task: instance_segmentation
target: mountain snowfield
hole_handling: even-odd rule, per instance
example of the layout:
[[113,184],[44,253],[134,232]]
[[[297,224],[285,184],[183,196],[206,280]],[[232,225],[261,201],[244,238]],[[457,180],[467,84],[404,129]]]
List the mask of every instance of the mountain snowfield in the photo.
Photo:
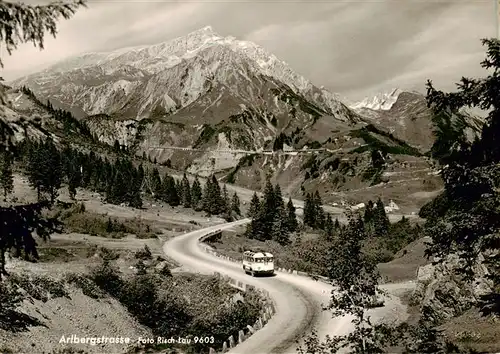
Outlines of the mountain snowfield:
[[[225,82],[230,77],[239,76],[250,80],[249,76],[268,77],[288,86],[296,93],[314,102],[325,111],[333,114],[342,110],[343,106],[334,94],[322,88],[318,88],[302,76],[294,72],[287,64],[254,43],[221,36],[214,31],[212,27],[208,26],[170,41],[153,45],[119,49],[111,52],[89,53],[65,60],[50,67],[43,71],[12,81],[11,86],[18,87],[24,85],[29,86],[37,95],[57,101],[64,108],[90,115],[105,113],[125,113],[131,104],[138,107],[127,112],[127,118],[138,119],[146,118],[159,103],[167,113],[189,105],[207,92],[209,87],[208,82]],[[139,102],[130,103],[130,96],[141,96]],[[337,119],[343,119],[342,115],[337,114]]]
[[378,94],[371,98],[367,97],[363,100],[357,103],[349,104],[349,108],[356,110],[365,109],[378,110],[382,110],[386,111],[391,109],[398,99],[399,95],[404,92],[397,87],[388,93],[382,93]]

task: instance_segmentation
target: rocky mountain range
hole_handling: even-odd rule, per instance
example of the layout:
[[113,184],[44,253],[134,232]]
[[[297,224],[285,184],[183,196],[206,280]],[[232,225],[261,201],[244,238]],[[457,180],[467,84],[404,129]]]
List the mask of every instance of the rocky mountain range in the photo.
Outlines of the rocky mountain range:
[[[160,163],[169,161],[175,168],[201,174],[218,173],[229,182],[255,187],[269,175],[287,185],[287,194],[296,195],[319,186],[331,191],[365,187],[379,183],[382,169],[374,166],[374,151],[381,152],[386,170],[391,161],[413,159],[420,167],[429,165],[423,155],[431,148],[434,138],[434,129],[429,110],[422,95],[398,90],[349,106],[340,101],[337,95],[316,86],[294,71],[285,63],[256,44],[218,35],[211,27],[205,27],[188,35],[155,45],[127,48],[105,53],[89,53],[65,60],[42,71],[10,82],[10,96],[14,103],[12,110],[20,109],[20,87],[27,87],[43,102],[49,101],[53,106],[72,112],[75,117],[86,122],[95,136],[102,142],[112,144],[117,141],[140,156],[146,155]],[[312,155],[300,154],[282,156],[257,154],[259,150],[303,149],[304,148],[324,148],[329,150]],[[195,148],[202,151],[174,150],[170,147]],[[256,151],[254,155],[230,150]],[[478,125],[471,124],[473,131],[478,132]]]

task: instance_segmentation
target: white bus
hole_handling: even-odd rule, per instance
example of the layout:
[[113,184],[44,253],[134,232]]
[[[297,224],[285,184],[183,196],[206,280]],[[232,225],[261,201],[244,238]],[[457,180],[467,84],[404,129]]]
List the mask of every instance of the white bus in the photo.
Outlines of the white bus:
[[257,274],[265,274],[272,275],[274,272],[274,258],[272,254],[267,252],[259,252],[245,251],[243,255],[243,269],[246,274],[251,274],[253,277]]

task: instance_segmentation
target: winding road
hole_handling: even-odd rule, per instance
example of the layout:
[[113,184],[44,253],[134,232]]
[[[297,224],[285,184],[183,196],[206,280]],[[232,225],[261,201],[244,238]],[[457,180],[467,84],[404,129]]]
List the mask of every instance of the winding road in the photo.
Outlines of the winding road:
[[[212,274],[216,272],[229,276],[236,280],[268,291],[276,306],[276,312],[263,329],[258,331],[241,344],[228,352],[235,354],[282,354],[295,353],[299,343],[315,329],[321,341],[326,335],[335,336],[348,334],[352,330],[351,317],[333,317],[329,311],[322,311],[323,305],[327,304],[330,298],[333,287],[323,282],[314,280],[305,276],[279,272],[273,277],[252,277],[244,273],[240,264],[219,258],[205,251],[200,239],[211,232],[217,230],[225,230],[248,223],[251,219],[244,219],[233,222],[212,226],[175,237],[167,241],[163,247],[165,254],[181,264],[184,271],[205,274]],[[395,294],[414,289],[415,284],[412,280],[407,282],[381,285],[380,288],[388,292],[384,307],[369,310],[367,314],[376,322],[382,319],[395,320],[404,320],[407,316],[406,307]]]
[[201,237],[212,231],[219,229],[227,229],[250,222],[249,218],[234,222],[205,228],[176,237],[166,242],[164,246],[164,252],[170,257],[181,264],[184,271],[206,274],[217,272],[224,274],[243,282],[268,291],[276,305],[276,313],[266,325],[263,330],[258,331],[244,342],[233,349],[229,353],[249,354],[280,353],[296,353],[297,346],[296,341],[301,339],[315,328],[321,337],[327,334],[344,334],[350,327],[350,319],[346,317],[332,319],[331,314],[322,310],[322,304],[328,302],[332,288],[330,285],[301,276],[279,272],[273,277],[253,277],[246,275],[242,270],[240,264],[221,259],[205,252],[199,241]]

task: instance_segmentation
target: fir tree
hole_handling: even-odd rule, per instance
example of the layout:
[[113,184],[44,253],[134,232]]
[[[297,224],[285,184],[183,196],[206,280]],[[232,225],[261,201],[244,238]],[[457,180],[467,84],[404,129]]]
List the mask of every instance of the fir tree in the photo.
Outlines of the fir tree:
[[127,178],[125,168],[122,160],[117,160],[113,167],[112,177],[112,181],[109,185],[107,196],[107,201],[114,204],[118,204],[125,201],[130,182]]
[[35,189],[37,193],[37,200],[41,202],[41,195],[43,182],[43,166],[44,162],[42,158],[42,154],[40,152],[41,148],[41,144],[34,142],[30,142],[28,146],[28,150],[26,167],[26,171],[28,178],[31,187]]
[[371,222],[373,218],[374,212],[374,204],[372,200],[369,200],[369,201],[366,206],[364,213],[364,220],[365,224],[367,224]]
[[278,204],[272,224],[271,232],[272,238],[277,242],[282,245],[286,245],[290,243],[288,227],[287,222],[287,214],[285,209],[282,203],[278,203]]
[[184,173],[181,184],[182,184],[182,203],[185,208],[189,208],[193,205],[191,205],[192,197],[191,187],[188,179],[187,178],[186,174]]
[[212,175],[211,179],[212,181],[211,186],[212,184],[213,190],[212,189],[213,197],[214,202],[215,200],[216,210],[215,208],[213,214],[219,214],[223,213],[225,209],[224,202],[225,202],[222,195],[222,191],[215,175]]
[[313,198],[310,193],[307,193],[306,196],[304,204],[304,210],[303,215],[304,225],[310,226],[311,227],[315,227],[316,223],[315,215],[315,211],[316,211]]
[[129,166],[131,174],[132,185],[129,190],[127,198],[130,206],[136,208],[142,208],[141,188],[144,177],[144,172],[141,165],[137,170],[133,167],[130,161]]
[[231,202],[231,209],[236,215],[241,216],[240,204],[240,200],[236,192],[234,192]]
[[136,188],[141,191],[145,176],[145,172],[142,163],[138,166],[137,170],[136,181]]
[[202,190],[198,177],[196,176],[192,186],[191,189],[191,201],[192,205],[196,208],[198,208],[200,203],[202,199]]
[[173,177],[166,174],[162,182],[162,190],[163,200],[171,206],[174,207],[179,205],[180,204],[180,200],[177,189],[175,181]]
[[14,185],[13,184],[12,163],[12,159],[11,155],[9,151],[5,151],[1,154],[0,175],[0,187],[3,189],[4,199],[6,202],[8,194],[12,193]]
[[149,180],[150,181],[149,185],[150,191],[153,197],[158,199],[161,195],[162,187],[162,183],[158,169],[155,167],[151,170]]
[[319,191],[316,191],[313,198],[314,212],[314,228],[321,229],[325,228],[324,227],[325,217],[324,211],[322,207],[322,200],[320,196]]
[[266,239],[270,239],[272,236],[272,229],[273,223],[275,219],[277,211],[277,205],[274,188],[269,179],[268,179],[265,186],[264,190],[264,194],[263,198],[259,212],[259,218],[261,222],[262,231],[266,238]]
[[222,212],[223,200],[221,194],[221,190],[215,175],[213,175],[207,179],[203,193],[203,210],[207,212],[208,214],[212,215],[216,215]]
[[289,200],[287,204],[287,227],[289,232],[294,232],[296,231],[298,227],[298,223],[296,213],[296,209],[291,198],[289,198]]
[[222,209],[224,213],[226,213],[230,214],[231,210],[231,201],[229,197],[228,191],[226,185],[224,184],[222,191]]
[[328,213],[326,217],[324,228],[325,233],[328,239],[331,239],[333,235],[334,231],[334,225],[330,214]]
[[46,155],[45,159],[48,163],[45,169],[46,176],[45,180],[45,184],[43,186],[43,190],[49,194],[52,204],[58,195],[58,191],[61,185],[62,179],[62,163],[60,154],[51,140],[49,140],[45,151]]
[[[63,157],[63,162],[64,170],[68,184],[68,190],[70,198],[74,200],[76,193],[76,188],[80,187],[81,183],[81,171],[78,156],[72,149],[67,147],[63,151],[62,155]],[[96,184],[96,190],[97,188],[97,182]]]
[[62,163],[60,154],[50,138],[44,143],[38,144],[30,150],[27,169],[28,179],[30,183],[37,191],[38,200],[41,200],[41,193],[47,193],[52,203],[58,195],[58,189],[60,188],[62,179]]
[[381,237],[386,236],[389,231],[390,224],[389,220],[385,211],[385,207],[381,199],[379,197],[376,204],[374,209],[373,216],[374,231],[376,236]]
[[248,217],[251,218],[256,218],[259,212],[261,203],[259,197],[258,197],[256,192],[254,192],[254,193],[251,200],[248,213]]
[[279,184],[276,184],[274,190],[274,197],[276,205],[276,206],[283,207],[281,208],[285,209],[285,205],[282,194]]
[[338,218],[336,218],[334,224],[334,230],[340,230],[341,227],[339,222]]
[[[427,102],[433,113],[433,122],[446,118],[451,123],[453,116],[461,116],[463,108],[477,108],[487,111],[486,124],[483,125],[480,137],[471,143],[465,141],[465,129],[458,129],[462,139],[458,141],[445,141],[448,154],[440,158],[440,164],[445,165],[441,173],[444,183],[444,190],[435,200],[421,209],[421,216],[427,209],[425,231],[433,240],[426,253],[445,261],[450,254],[456,254],[463,267],[458,271],[471,283],[475,277],[474,268],[479,264],[486,267],[489,273],[487,277],[492,283],[491,292],[482,297],[481,310],[484,314],[499,314],[500,284],[500,181],[499,177],[500,148],[500,39],[482,39],[483,45],[487,46],[486,59],[479,65],[490,71],[486,77],[475,79],[463,77],[457,85],[459,91],[447,93],[435,89],[429,80],[427,84]],[[446,130],[443,134],[445,139],[451,133]]]
[[[16,49],[18,44],[31,42],[40,49],[43,49],[44,38],[46,31],[55,37],[57,32],[56,21],[61,17],[69,20],[80,6],[85,6],[85,1],[79,0],[65,3],[61,2],[35,6],[19,3],[0,1],[0,34],[0,46],[5,49],[9,55]],[[52,232],[58,231],[56,223],[52,220],[44,219],[41,215],[42,209],[50,206],[45,202],[8,208],[0,208],[0,223],[1,227],[0,238],[0,281],[2,275],[7,275],[5,268],[5,252],[13,247],[19,253],[24,250],[26,258],[33,257],[38,258],[35,241],[31,235],[35,231],[43,240]],[[1,152],[11,149],[13,132],[12,130],[0,129]],[[28,165],[27,170],[30,181],[36,187],[39,198],[42,185],[42,174],[34,177],[34,172]],[[0,83],[0,104],[7,104],[4,87]],[[0,67],[4,67],[0,58]],[[32,163],[35,157],[31,156]],[[5,301],[1,301],[3,306]]]
[[[78,0],[65,2],[34,6],[21,3],[0,2],[0,12],[2,15],[2,22],[0,25],[0,32],[4,33],[4,37],[1,38],[2,44],[9,55],[16,49],[19,43],[24,43],[31,42],[40,49],[44,50],[44,38],[45,32],[49,32],[54,38],[57,32],[56,22],[59,18],[70,19],[81,6],[86,7],[86,1]],[[3,63],[0,59],[0,67],[3,67]]]

